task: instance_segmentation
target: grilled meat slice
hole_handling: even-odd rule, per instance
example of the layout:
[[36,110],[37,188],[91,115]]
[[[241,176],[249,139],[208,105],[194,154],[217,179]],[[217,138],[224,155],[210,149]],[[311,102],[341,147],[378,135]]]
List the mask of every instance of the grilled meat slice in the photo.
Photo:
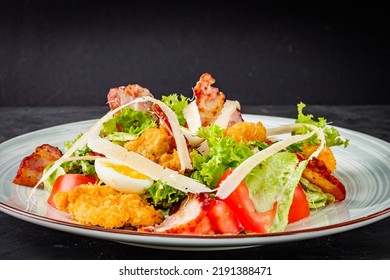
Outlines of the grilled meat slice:
[[33,187],[36,185],[42,176],[45,167],[62,157],[62,152],[56,147],[52,146],[48,144],[43,144],[35,149],[35,151],[30,155],[25,157],[21,162],[18,170],[16,175],[13,180],[13,183],[26,186]]

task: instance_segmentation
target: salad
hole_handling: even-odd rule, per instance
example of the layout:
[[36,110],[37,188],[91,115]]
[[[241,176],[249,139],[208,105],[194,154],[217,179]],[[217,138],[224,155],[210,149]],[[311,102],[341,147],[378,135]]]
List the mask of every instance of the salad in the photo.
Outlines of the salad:
[[175,93],[156,99],[148,89],[135,84],[110,89],[107,96],[108,113],[96,122],[89,130],[66,142],[62,150],[47,143],[37,147],[35,151],[22,160],[13,183],[36,188],[42,188],[49,193],[48,204],[60,211],[66,212],[74,222],[86,225],[149,232],[185,234],[241,234],[283,232],[288,224],[309,217],[310,211],[346,199],[345,187],[335,176],[336,162],[331,146],[348,146],[348,139],[342,139],[336,128],[330,126],[325,118],[303,113],[306,106],[303,102],[297,105],[297,118],[294,123],[274,128],[265,128],[261,122],[248,122],[243,119],[239,102],[226,99],[226,95],[214,86],[215,80],[209,73],[204,73],[193,89],[193,98]]

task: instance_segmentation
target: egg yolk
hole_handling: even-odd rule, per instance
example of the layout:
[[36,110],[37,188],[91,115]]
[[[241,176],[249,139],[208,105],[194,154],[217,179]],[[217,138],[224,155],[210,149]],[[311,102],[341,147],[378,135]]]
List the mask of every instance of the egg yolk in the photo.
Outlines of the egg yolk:
[[149,179],[149,177],[145,175],[140,173],[129,167],[124,165],[116,165],[109,163],[105,163],[103,164],[110,168],[111,168],[120,173],[126,176],[137,179]]

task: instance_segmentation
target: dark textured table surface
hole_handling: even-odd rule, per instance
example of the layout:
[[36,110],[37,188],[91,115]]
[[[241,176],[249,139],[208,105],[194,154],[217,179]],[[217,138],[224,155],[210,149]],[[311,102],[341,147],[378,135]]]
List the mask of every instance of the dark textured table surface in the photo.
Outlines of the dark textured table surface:
[[[313,239],[262,246],[253,248],[223,251],[195,252],[160,250],[129,246],[112,242],[70,234],[46,228],[20,220],[0,212],[0,259],[322,259],[390,259],[390,217],[370,225],[342,233]],[[105,113],[106,107],[89,107],[85,108],[77,107],[20,107],[16,108],[6,107],[0,107],[0,142],[28,132],[56,125],[82,120],[98,118]],[[324,116],[335,125],[362,132],[390,142],[390,105],[382,106],[309,106],[310,112],[317,116]],[[296,106],[242,106],[245,113],[287,117],[294,118],[296,114]]]

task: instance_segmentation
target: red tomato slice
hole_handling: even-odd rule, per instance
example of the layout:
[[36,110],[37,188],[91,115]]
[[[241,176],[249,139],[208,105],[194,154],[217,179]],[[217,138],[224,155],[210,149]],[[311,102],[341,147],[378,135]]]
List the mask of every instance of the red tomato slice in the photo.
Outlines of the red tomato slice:
[[[225,199],[223,200],[236,215],[246,231],[256,233],[267,233],[271,228],[276,214],[277,206],[277,202],[274,203],[273,208],[265,212],[257,212],[250,198],[248,189],[244,182],[241,182],[237,188]],[[222,182],[232,171],[231,169],[228,169],[219,181]]]
[[213,200],[208,211],[207,215],[210,219],[213,225],[219,233],[226,234],[237,234],[244,230],[244,228],[235,214],[226,204],[226,203],[221,200]]
[[206,215],[197,223],[195,227],[190,230],[190,233],[195,234],[214,234],[216,233],[214,227],[214,226],[209,216]]
[[78,185],[91,183],[92,184],[96,184],[98,183],[98,179],[92,176],[90,176],[82,174],[66,174],[58,177],[55,182],[52,189],[51,193],[48,199],[48,204],[55,208],[56,208],[54,201],[54,198],[55,194],[59,191],[69,191]]
[[302,219],[309,216],[310,214],[309,205],[305,194],[303,189],[299,183],[294,191],[294,195],[292,204],[290,208],[288,219],[289,223],[293,223],[294,222]]

